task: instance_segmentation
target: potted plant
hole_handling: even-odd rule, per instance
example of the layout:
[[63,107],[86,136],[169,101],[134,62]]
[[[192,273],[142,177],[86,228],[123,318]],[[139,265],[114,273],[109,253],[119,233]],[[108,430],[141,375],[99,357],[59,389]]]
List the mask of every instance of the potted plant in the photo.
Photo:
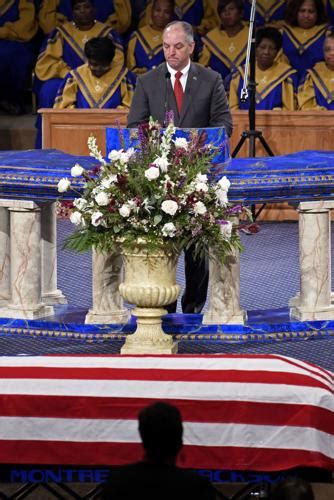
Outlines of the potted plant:
[[[176,300],[179,290],[176,280],[176,267],[177,259],[182,250],[192,246],[196,255],[202,257],[210,252],[210,257],[224,261],[224,256],[241,247],[238,231],[232,222],[236,214],[244,210],[242,206],[232,207],[228,200],[229,180],[224,176],[217,180],[209,176],[210,163],[217,150],[210,144],[204,144],[201,136],[193,130],[188,137],[175,137],[176,130],[171,120],[166,129],[162,129],[158,123],[150,119],[149,123],[141,125],[130,133],[136,141],[135,147],[126,148],[120,129],[121,149],[110,151],[108,161],[103,158],[92,136],[89,140],[90,154],[101,162],[93,172],[88,172],[79,165],[73,167],[71,173],[73,178],[84,177],[85,184],[78,198],[74,199],[70,220],[78,227],[67,243],[70,248],[80,251],[93,247],[98,251],[123,254],[125,269],[125,279],[120,288],[120,292],[127,301],[136,305],[133,312],[137,317],[137,329],[134,335],[128,337],[124,352],[132,352],[131,344],[138,351],[138,341],[144,346],[142,352],[174,352],[176,348],[170,336],[164,334],[161,328],[161,316],[165,313],[164,306]],[[62,192],[73,188],[79,179],[61,179],[57,189]]]

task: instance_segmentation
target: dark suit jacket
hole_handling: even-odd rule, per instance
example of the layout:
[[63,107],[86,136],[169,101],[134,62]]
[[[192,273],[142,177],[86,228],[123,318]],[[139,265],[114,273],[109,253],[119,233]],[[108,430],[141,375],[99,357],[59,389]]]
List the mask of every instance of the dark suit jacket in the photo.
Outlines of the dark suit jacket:
[[138,499],[153,500],[216,500],[218,497],[215,489],[207,479],[193,472],[170,465],[150,464],[141,462],[121,467],[111,473],[109,481],[105,485],[101,497],[104,500],[134,500]]
[[177,128],[197,128],[225,126],[227,133],[231,136],[232,128],[232,120],[221,76],[217,72],[195,63],[191,63],[184,94],[181,114],[178,113],[174,94],[166,64],[165,63],[137,78],[136,88],[128,117],[128,128],[136,127],[139,123],[147,122],[150,116],[164,126],[166,111],[172,110],[174,114],[174,123]]

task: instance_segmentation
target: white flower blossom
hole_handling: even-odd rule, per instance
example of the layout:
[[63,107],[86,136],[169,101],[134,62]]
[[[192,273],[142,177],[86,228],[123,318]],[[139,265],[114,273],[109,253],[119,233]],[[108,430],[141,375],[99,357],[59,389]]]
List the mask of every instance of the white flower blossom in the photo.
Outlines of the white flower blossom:
[[135,153],[135,149],[132,147],[130,147],[130,148],[126,150],[127,160],[129,160]]
[[84,171],[83,167],[81,167],[77,162],[71,169],[71,176],[74,177],[78,177],[82,175]]
[[155,166],[150,166],[144,173],[145,177],[150,181],[158,178],[160,174],[159,168],[158,168]]
[[74,198],[73,204],[77,209],[82,211],[83,209],[84,211],[88,204],[88,203],[86,199],[82,198],[76,198],[75,200]]
[[105,192],[101,191],[95,196],[95,200],[98,205],[101,206],[106,206],[109,204],[110,200],[110,198]]
[[178,205],[175,201],[171,200],[166,200],[162,202],[161,207],[162,211],[170,215],[174,216],[178,209]]
[[129,157],[127,152],[121,151],[119,161],[121,164],[122,165],[126,165],[128,163]]
[[202,183],[206,183],[208,182],[208,178],[207,174],[202,174],[198,173],[196,177],[196,181]]
[[103,216],[103,215],[100,211],[96,211],[92,213],[91,217],[91,221],[92,225],[96,227],[102,224]]
[[161,157],[157,157],[153,162],[156,167],[160,168],[161,172],[167,172],[168,168],[168,166],[170,163],[167,158],[168,157],[162,156]]
[[194,213],[197,215],[202,215],[206,213],[207,211],[206,207],[203,202],[199,201],[195,203],[193,207]]
[[97,185],[91,192],[91,195],[94,197],[100,193],[103,189],[101,185]]
[[142,205],[144,209],[145,210],[150,213],[150,211],[154,208],[153,205],[150,205],[150,200],[147,198],[145,198],[142,203]]
[[80,212],[78,211],[73,211],[70,215],[70,221],[75,225],[83,225],[84,221],[84,220]]
[[228,191],[229,187],[230,187],[230,183],[229,179],[225,176],[224,176],[217,182],[217,186],[222,190]]
[[107,177],[102,179],[101,184],[102,187],[104,188],[108,188],[117,181],[117,175],[113,174],[111,174]]
[[220,223],[220,230],[221,234],[224,238],[225,239],[229,239],[231,238],[233,225],[232,225],[231,221],[225,221],[222,223]]
[[129,204],[124,204],[120,207],[119,211],[120,215],[125,218],[129,217],[131,213],[131,206],[130,208]]
[[114,150],[110,151],[108,155],[108,159],[113,162],[115,162],[119,160],[123,151],[122,149],[120,150]]
[[227,191],[222,189],[216,189],[215,192],[216,197],[218,201],[221,206],[227,205],[228,202]]
[[102,165],[106,165],[106,163],[103,157],[101,152],[98,148],[96,143],[96,139],[95,137],[91,135],[88,139],[88,147],[90,152],[90,156],[91,156],[98,160]]
[[134,200],[132,199],[128,201],[127,204],[129,206],[130,210],[135,212],[138,213],[139,209],[137,202]]
[[188,142],[186,138],[183,138],[179,137],[181,138],[176,138],[174,141],[175,147],[178,149],[182,149],[180,148],[187,150],[188,148]]
[[176,228],[174,224],[172,222],[170,223],[166,223],[162,228],[162,235],[166,237],[174,237],[176,232]]
[[60,192],[60,193],[68,191],[71,185],[71,183],[68,178],[63,178],[58,182],[57,189],[58,187],[58,192]]
[[197,182],[199,183],[196,183],[195,187],[196,191],[201,192],[199,191],[206,192],[208,191],[208,187],[206,183],[201,182]]

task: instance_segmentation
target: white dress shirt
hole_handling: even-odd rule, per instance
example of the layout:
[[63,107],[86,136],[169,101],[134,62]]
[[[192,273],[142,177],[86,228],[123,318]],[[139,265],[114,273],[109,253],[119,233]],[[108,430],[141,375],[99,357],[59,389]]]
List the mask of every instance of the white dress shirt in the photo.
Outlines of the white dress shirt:
[[[184,92],[185,89],[188,76],[191,62],[189,61],[188,65],[181,70],[182,74],[182,76],[180,79],[180,81]],[[171,83],[174,90],[175,76],[178,70],[173,69],[168,63],[166,63],[169,74],[170,72],[171,78]]]

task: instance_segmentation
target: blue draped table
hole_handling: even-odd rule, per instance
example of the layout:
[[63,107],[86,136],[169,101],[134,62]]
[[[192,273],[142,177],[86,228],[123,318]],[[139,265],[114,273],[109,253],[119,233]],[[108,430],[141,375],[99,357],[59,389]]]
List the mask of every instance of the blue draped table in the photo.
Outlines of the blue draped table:
[[[232,159],[223,172],[231,181],[229,199],[233,202],[241,201],[248,204],[254,203],[292,201],[329,199],[334,196],[334,152],[328,151],[305,151],[282,156],[259,158],[238,158]],[[44,150],[12,151],[0,151],[0,198],[22,198],[36,201],[41,200],[54,200],[60,197],[56,187],[62,177],[70,177],[70,170],[75,163],[79,163],[86,169],[94,168],[99,163],[91,157],[75,156],[55,150]],[[85,183],[79,178],[71,179],[73,188],[80,192]],[[73,190],[61,195],[62,199],[73,199]]]
[[[269,202],[279,202],[286,201],[299,204],[302,219],[311,221],[309,234],[305,234],[307,242],[316,224],[312,223],[313,211],[321,213],[319,217],[324,216],[323,234],[328,238],[329,211],[334,203],[334,152],[326,151],[305,151],[277,157],[232,159],[224,168],[223,174],[231,180],[229,199],[233,202],[242,202],[246,204]],[[94,158],[70,155],[56,150],[30,150],[26,151],[0,151],[0,206],[6,206],[7,200],[29,200],[29,202],[51,202],[60,198],[57,188],[58,181],[64,177],[70,178],[70,171],[76,162],[88,169],[92,169],[99,164]],[[325,298],[321,306],[319,315],[306,311],[306,317],[303,311],[297,311],[295,318],[302,321],[334,320],[331,298],[331,290],[327,289]],[[172,331],[180,333],[209,333],[206,329],[209,328],[211,333],[222,335],[232,333],[230,328],[241,337],[246,333],[244,327],[229,326],[228,332],[203,325],[201,332],[191,324],[190,330],[183,324],[176,328],[171,324]],[[330,253],[330,242],[326,240],[323,253],[316,253],[317,263],[311,262],[310,267],[316,278],[318,264],[328,266],[328,273],[326,277],[327,288],[330,286],[330,263],[327,258]],[[81,178],[71,178],[73,189],[61,195],[61,199],[71,199],[83,191],[84,183]],[[302,293],[308,294],[307,288],[314,278],[301,270],[301,284],[305,289]],[[298,310],[300,300],[297,296],[291,310]],[[122,335],[125,330],[116,328],[115,335]],[[273,329],[265,329],[267,334]],[[300,248],[304,245],[300,241]]]

